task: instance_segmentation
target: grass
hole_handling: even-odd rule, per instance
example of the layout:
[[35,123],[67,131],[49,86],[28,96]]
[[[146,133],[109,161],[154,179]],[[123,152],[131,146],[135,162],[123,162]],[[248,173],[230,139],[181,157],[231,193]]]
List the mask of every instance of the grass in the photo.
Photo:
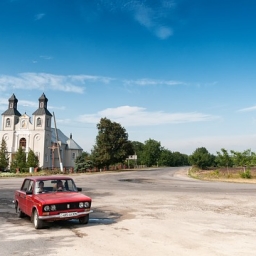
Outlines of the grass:
[[189,171],[189,176],[196,179],[204,180],[221,181],[230,182],[251,183],[256,183],[256,168],[252,168],[251,170],[247,170],[244,172],[243,168],[228,168],[230,169],[222,168],[206,170],[202,170],[198,168],[194,167],[192,167]]

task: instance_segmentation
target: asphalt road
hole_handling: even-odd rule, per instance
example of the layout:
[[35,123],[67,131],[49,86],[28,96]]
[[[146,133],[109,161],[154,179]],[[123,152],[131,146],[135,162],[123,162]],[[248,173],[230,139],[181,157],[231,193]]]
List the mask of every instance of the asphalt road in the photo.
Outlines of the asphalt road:
[[93,212],[90,216],[89,225],[80,225],[78,221],[56,222],[41,230],[35,230],[29,218],[17,219],[12,203],[14,190],[20,187],[23,179],[19,178],[5,178],[0,180],[0,255],[94,255],[114,256],[139,255],[197,255],[218,255],[222,256],[237,255],[256,255],[256,217],[255,184],[243,184],[199,181],[186,177],[187,168],[167,168],[163,169],[135,171],[113,173],[105,173],[73,175],[76,185],[83,188],[83,193],[91,197],[93,201],[92,206]]

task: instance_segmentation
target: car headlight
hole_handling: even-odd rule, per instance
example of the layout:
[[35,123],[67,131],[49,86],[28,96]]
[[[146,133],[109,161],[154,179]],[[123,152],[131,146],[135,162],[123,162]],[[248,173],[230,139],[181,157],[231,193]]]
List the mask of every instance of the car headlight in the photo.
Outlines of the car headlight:
[[56,205],[46,205],[43,207],[43,211],[46,212],[52,211],[56,211]]
[[79,203],[79,208],[83,208],[84,207],[84,203],[82,202]]
[[51,205],[50,207],[51,211],[56,211],[56,205]]
[[90,205],[89,202],[85,202],[84,205],[85,208],[89,208]]
[[50,206],[49,205],[45,205],[47,206],[43,206],[45,207],[43,208],[45,212],[51,211],[50,210]]

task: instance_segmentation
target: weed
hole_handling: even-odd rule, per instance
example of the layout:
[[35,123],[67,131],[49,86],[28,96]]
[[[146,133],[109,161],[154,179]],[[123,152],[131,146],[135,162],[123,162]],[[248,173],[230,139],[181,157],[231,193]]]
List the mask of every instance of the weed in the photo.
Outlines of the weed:
[[251,179],[252,178],[251,171],[249,170],[244,171],[246,172],[240,172],[240,177],[246,179]]

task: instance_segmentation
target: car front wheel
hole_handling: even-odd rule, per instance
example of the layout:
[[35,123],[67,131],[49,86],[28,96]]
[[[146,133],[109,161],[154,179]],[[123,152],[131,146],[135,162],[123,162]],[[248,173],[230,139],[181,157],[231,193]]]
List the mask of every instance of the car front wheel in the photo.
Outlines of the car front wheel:
[[43,221],[39,219],[39,218],[37,210],[34,210],[32,217],[32,219],[35,229],[39,229],[43,228]]
[[86,216],[79,218],[79,223],[82,224],[88,224],[89,220],[89,214],[86,215]]
[[16,203],[16,211],[17,215],[19,218],[23,218],[25,215],[21,210],[18,203]]

